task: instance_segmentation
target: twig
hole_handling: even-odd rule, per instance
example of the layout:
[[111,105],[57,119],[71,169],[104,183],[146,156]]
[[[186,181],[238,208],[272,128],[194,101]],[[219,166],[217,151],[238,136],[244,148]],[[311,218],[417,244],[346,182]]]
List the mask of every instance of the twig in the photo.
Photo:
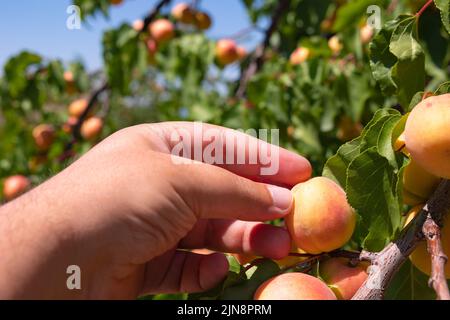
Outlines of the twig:
[[417,18],[421,16],[426,9],[433,3],[433,0],[429,0],[417,13],[416,16]]
[[290,4],[290,0],[280,0],[277,8],[272,16],[271,23],[268,29],[266,30],[264,40],[262,44],[256,48],[252,56],[251,61],[246,69],[242,73],[240,81],[239,86],[235,94],[236,98],[240,99],[244,97],[246,92],[248,83],[253,76],[259,71],[262,66],[264,59],[264,54],[267,48],[270,44],[270,40],[272,36],[278,25],[279,21],[285,12],[289,8]]
[[425,206],[412,222],[403,230],[397,241],[391,243],[375,256],[369,269],[369,276],[368,278],[352,299],[355,300],[379,300],[383,299],[385,291],[388,287],[393,277],[416,247],[419,241],[423,239],[422,227],[429,213],[436,221],[441,221],[443,216],[447,213],[450,207],[450,180],[443,180]]
[[445,274],[445,265],[448,259],[443,250],[441,240],[441,235],[440,228],[429,213],[423,227],[423,233],[427,242],[427,247],[431,257],[431,275],[429,281],[429,285],[436,292],[438,300],[450,300],[450,294]]

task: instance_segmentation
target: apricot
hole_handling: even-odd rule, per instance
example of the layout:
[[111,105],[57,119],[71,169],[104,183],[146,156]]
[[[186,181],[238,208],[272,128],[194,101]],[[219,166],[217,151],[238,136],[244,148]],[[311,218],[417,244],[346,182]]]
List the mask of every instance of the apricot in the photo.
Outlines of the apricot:
[[[428,252],[426,240],[418,243],[418,245],[409,258],[412,264],[418,269],[422,272],[430,276],[431,274],[431,257]],[[450,225],[448,222],[448,218],[444,222],[444,226],[441,230],[441,241],[444,253],[448,256],[450,255]],[[405,226],[409,224],[420,212],[424,205],[422,204],[416,206],[409,211],[406,217]],[[445,269],[445,274],[447,279],[450,279],[450,264],[446,262]]]
[[173,7],[171,13],[175,20],[185,24],[193,24],[195,21],[195,13],[193,9],[186,3],[180,3]]
[[159,43],[163,43],[168,41],[172,39],[175,35],[175,29],[173,23],[166,19],[159,19],[151,23],[149,27],[150,33],[152,37],[155,41]]
[[327,287],[327,285],[317,278],[307,274],[301,273],[286,273],[274,277],[264,282],[257,290],[254,295],[254,300],[337,300],[332,290]]
[[45,151],[46,151],[50,148],[54,141],[55,135],[55,130],[52,125],[46,124],[40,124],[33,129],[32,134],[36,146],[37,146],[38,150]]
[[200,30],[206,30],[210,28],[212,24],[212,21],[210,17],[207,13],[203,12],[196,12],[195,17],[195,26]]
[[343,46],[338,36],[332,36],[328,41],[328,45],[330,49],[334,55],[339,55],[343,48]]
[[369,43],[371,40],[374,34],[374,29],[370,26],[367,24],[365,24],[360,30],[360,38],[362,43],[365,44]]
[[421,198],[412,194],[406,190],[404,189],[403,188],[402,193],[403,203],[410,206],[414,206],[424,202],[427,200],[422,198]]
[[308,48],[300,47],[299,46],[290,56],[290,63],[293,65],[298,65],[302,63],[308,59],[310,55],[310,51]]
[[141,31],[144,27],[144,21],[140,19],[136,19],[138,20],[135,20],[132,24],[133,29],[138,32]]
[[88,102],[89,103],[87,99],[80,99],[73,101],[69,106],[69,115],[72,117],[80,117],[84,112],[88,106]]
[[72,133],[73,127],[77,124],[78,120],[78,118],[76,117],[69,117],[67,121],[63,124],[62,129],[65,133],[69,134]]
[[146,41],[147,50],[148,54],[148,63],[151,64],[155,64],[156,62],[156,54],[158,50],[158,46],[156,41],[154,39],[150,38]]
[[426,171],[421,167],[413,160],[406,166],[404,171],[403,178],[403,189],[410,194],[424,200],[427,200],[431,194],[432,194],[439,184],[441,179],[431,174]]
[[83,122],[80,132],[82,137],[87,140],[92,140],[98,137],[102,130],[103,126],[103,121],[101,118],[95,117],[91,117]]
[[238,55],[238,59],[241,60],[245,59],[245,58],[247,55],[248,54],[246,49],[243,47],[238,47],[237,49]]
[[292,191],[294,199],[294,207],[291,213],[286,217],[286,225],[290,233],[293,240],[299,249],[311,254],[318,254],[335,250],[341,247],[350,240],[354,230],[356,221],[356,215],[354,211],[347,201],[346,195],[343,189],[333,181],[324,177],[316,177],[306,182],[296,185]]
[[30,180],[26,177],[21,175],[15,175],[9,177],[5,179],[3,186],[3,193],[5,200],[9,201],[14,199],[29,190],[31,184]]
[[239,59],[239,53],[238,48],[234,40],[228,39],[222,39],[217,42],[215,51],[216,57],[218,61],[221,65],[227,65],[233,63]]
[[407,120],[405,128],[405,139],[406,147],[410,153],[413,160],[424,169],[435,176],[450,179],[450,136],[448,133],[448,128],[450,121],[450,94],[443,94],[445,95],[432,96],[425,99],[416,106],[411,112]]
[[362,133],[363,127],[361,123],[353,121],[352,118],[348,117],[349,116],[345,116],[340,119],[338,126],[338,130],[337,135],[338,139],[344,142],[349,141],[357,137]]
[[110,0],[109,2],[113,5],[119,5],[123,3],[123,0]]
[[343,300],[350,300],[362,285],[368,276],[366,270],[368,266],[362,263],[356,266],[351,266],[348,259],[342,258],[332,258],[319,264],[319,272],[322,278],[335,294],[338,299]]

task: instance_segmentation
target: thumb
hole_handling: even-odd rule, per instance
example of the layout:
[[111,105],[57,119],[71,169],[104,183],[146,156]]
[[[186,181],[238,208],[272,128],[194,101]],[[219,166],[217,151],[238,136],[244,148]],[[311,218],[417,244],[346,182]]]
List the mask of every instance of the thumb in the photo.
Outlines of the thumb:
[[249,221],[263,221],[272,220],[283,217],[291,211],[293,202],[293,198],[290,190],[273,185],[253,181],[235,174],[222,168],[202,163],[196,163],[194,164],[182,164],[178,171],[185,175],[183,178],[179,177],[175,183],[178,185],[175,190],[178,190],[185,201],[199,218],[204,219],[235,219]]

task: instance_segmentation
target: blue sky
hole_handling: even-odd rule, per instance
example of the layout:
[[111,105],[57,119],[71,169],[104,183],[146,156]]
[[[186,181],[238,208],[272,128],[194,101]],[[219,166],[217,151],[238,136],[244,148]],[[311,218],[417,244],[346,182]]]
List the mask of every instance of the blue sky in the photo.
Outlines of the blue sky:
[[[111,15],[109,21],[100,15],[83,25],[81,30],[68,30],[66,26],[67,14],[66,9],[71,4],[71,0],[2,0],[1,6],[0,33],[0,66],[2,70],[5,62],[10,56],[16,54],[22,50],[30,50],[51,59],[57,58],[66,61],[81,57],[90,71],[96,69],[102,65],[101,50],[101,38],[104,30],[119,25],[124,22],[131,22],[144,16],[158,0],[127,0],[120,6],[112,8]],[[215,38],[230,35],[250,25],[248,18],[240,0],[201,0],[201,8],[211,13],[214,20],[214,25],[208,32],[209,36]],[[254,33],[252,37],[242,44],[248,48],[252,47],[258,39],[258,34]],[[183,2],[178,0],[172,3]]]

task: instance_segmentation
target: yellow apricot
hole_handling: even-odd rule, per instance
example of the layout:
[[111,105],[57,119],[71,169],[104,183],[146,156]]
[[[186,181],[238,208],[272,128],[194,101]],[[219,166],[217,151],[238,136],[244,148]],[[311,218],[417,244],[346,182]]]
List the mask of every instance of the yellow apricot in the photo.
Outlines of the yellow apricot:
[[434,176],[426,171],[421,167],[413,160],[406,167],[404,171],[403,178],[403,188],[409,193],[420,198],[427,200],[437,187],[441,179]]
[[336,300],[336,297],[332,291],[327,286],[327,285],[317,278],[307,274],[295,272],[297,273],[287,273],[276,276],[266,281],[259,287],[254,295],[254,300]]
[[361,263],[356,266],[349,266],[349,259],[339,258],[332,258],[324,262],[320,263],[319,272],[322,278],[325,282],[333,291],[338,299],[343,300],[350,300],[362,285],[369,275],[366,273],[367,264]]
[[286,225],[296,246],[307,253],[316,254],[332,251],[341,247],[350,240],[354,230],[356,221],[356,214],[347,201],[346,195],[343,189],[333,181],[324,177],[317,177],[295,186],[292,191],[294,198],[294,207],[291,213],[286,217]]
[[416,106],[411,112],[406,123],[405,130],[405,138],[406,146],[411,155],[411,158],[427,171],[436,176],[448,179],[450,179],[450,135],[448,131],[450,120],[450,94],[443,94],[445,95],[432,96],[425,99]]
[[236,62],[239,58],[239,51],[237,46],[234,40],[228,39],[222,39],[217,42],[215,51],[216,53],[216,57],[218,61],[221,65],[227,65]]
[[290,56],[290,63],[293,65],[298,65],[306,61],[310,56],[310,51],[308,48],[300,47],[299,46]]

